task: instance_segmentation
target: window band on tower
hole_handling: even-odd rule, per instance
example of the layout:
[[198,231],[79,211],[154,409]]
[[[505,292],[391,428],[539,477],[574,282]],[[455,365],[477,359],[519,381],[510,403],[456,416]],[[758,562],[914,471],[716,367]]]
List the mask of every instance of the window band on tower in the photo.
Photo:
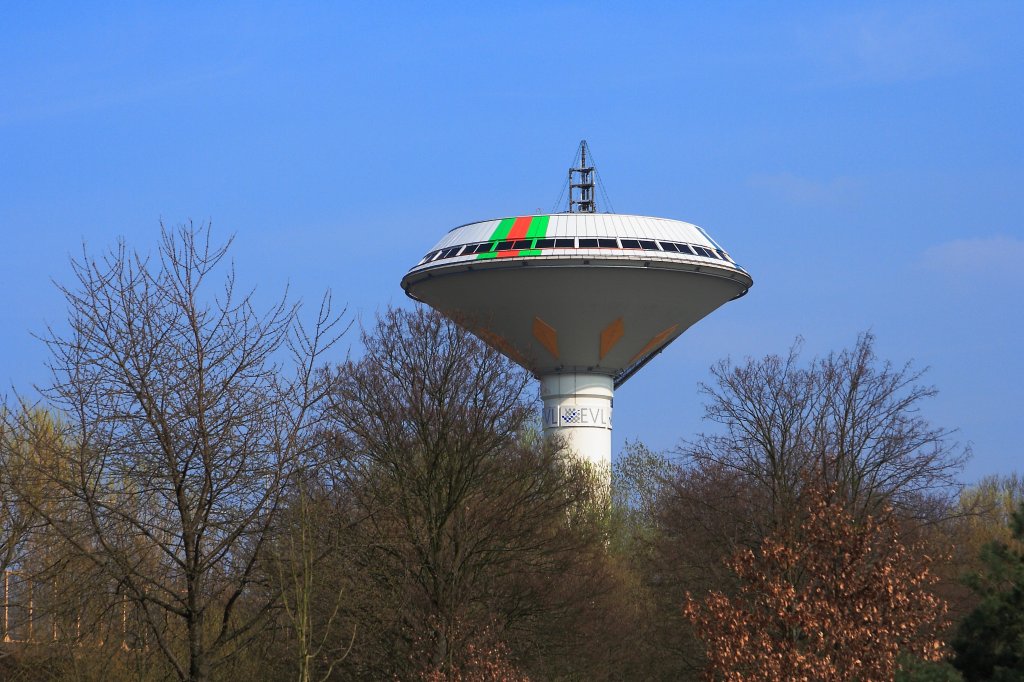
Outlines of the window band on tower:
[[494,235],[503,234],[507,237],[510,230],[498,228],[490,240],[447,247],[429,252],[420,260],[420,265],[452,258],[474,256],[479,259],[542,255],[543,250],[558,249],[593,249],[640,250],[696,256],[723,261],[735,265],[734,261],[723,251],[711,249],[705,246],[662,240],[617,238],[613,237],[542,237],[519,239],[495,239]]

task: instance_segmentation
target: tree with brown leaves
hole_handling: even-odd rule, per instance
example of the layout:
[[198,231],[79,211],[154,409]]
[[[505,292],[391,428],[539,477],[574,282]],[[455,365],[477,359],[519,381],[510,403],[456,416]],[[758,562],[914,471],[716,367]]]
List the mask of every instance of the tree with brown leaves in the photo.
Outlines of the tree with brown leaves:
[[937,661],[944,647],[937,634],[944,625],[945,604],[928,591],[935,579],[929,570],[930,558],[903,544],[894,518],[886,515],[881,521],[870,515],[858,523],[833,495],[812,490],[808,493],[805,519],[794,529],[767,536],[756,551],[737,552],[728,563],[740,581],[734,596],[712,591],[701,601],[687,595],[684,612],[705,644],[707,680],[891,680],[897,668],[897,656],[902,652]]

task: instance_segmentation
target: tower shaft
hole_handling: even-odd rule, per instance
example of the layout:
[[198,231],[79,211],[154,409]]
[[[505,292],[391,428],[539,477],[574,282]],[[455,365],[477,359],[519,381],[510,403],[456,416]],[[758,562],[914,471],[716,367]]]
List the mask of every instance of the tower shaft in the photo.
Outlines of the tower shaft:
[[541,397],[543,401],[543,423],[545,438],[559,437],[567,448],[592,465],[607,482],[610,476],[613,390],[613,378],[609,375],[590,373],[568,372],[548,374],[541,377]]

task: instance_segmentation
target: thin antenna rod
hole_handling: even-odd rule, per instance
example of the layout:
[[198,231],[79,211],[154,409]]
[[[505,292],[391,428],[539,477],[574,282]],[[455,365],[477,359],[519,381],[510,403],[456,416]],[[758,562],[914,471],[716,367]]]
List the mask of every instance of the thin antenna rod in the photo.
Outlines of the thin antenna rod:
[[596,212],[596,206],[594,198],[594,179],[595,167],[587,165],[587,157],[588,147],[585,139],[580,142],[577,157],[579,161],[579,165],[570,168],[568,173],[569,181],[569,212],[590,213]]

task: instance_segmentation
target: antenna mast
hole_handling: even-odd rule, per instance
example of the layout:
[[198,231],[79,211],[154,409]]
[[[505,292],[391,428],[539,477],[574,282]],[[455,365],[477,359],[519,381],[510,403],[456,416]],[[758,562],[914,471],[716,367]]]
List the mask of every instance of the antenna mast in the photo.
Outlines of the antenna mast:
[[587,154],[589,150],[585,139],[580,142],[577,158],[580,164],[569,169],[568,173],[569,179],[569,212],[588,213],[596,213],[596,207],[594,197],[594,166],[587,166]]

